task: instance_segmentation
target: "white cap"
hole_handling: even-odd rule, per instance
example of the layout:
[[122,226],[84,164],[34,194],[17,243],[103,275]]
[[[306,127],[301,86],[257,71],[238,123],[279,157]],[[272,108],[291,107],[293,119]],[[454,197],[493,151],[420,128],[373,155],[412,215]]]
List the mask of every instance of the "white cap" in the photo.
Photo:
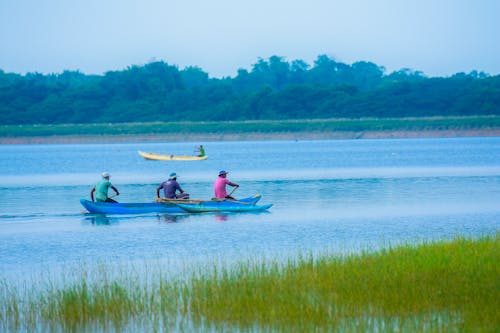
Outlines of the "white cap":
[[107,172],[103,172],[102,175],[103,179],[104,178],[110,177],[110,174]]

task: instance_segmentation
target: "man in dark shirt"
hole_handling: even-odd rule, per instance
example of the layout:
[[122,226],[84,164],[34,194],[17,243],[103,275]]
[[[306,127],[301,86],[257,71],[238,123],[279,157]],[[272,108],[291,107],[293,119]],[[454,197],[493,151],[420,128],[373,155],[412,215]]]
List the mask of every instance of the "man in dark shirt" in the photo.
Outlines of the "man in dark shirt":
[[[189,194],[184,192],[177,181],[177,174],[174,172],[169,175],[169,179],[158,186],[157,191],[157,197],[160,198],[160,191],[163,187],[165,198],[170,199],[189,199]],[[179,191],[179,194],[176,193],[176,191]]]

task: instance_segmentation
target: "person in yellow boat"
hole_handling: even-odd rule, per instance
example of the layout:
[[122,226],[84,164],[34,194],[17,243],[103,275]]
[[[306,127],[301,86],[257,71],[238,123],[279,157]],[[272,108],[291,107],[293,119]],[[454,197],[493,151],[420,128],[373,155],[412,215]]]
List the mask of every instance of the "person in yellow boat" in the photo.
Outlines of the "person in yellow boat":
[[[109,182],[110,174],[107,172],[101,173],[102,179],[93,187],[90,193],[90,198],[91,196],[92,201],[105,202],[116,203],[118,202],[108,197],[108,189],[111,188],[116,192],[116,196],[120,194],[117,188],[111,184],[110,180]],[[95,192],[95,198],[93,197]]]
[[[177,181],[177,174],[174,172],[169,175],[169,179],[166,181],[160,184],[157,189],[157,198],[160,198],[160,190],[163,189],[165,198],[170,199],[189,199],[189,194],[184,192]],[[175,192],[179,191],[179,193],[178,194]]]
[[199,145],[201,146],[197,147],[196,151],[198,152],[198,157],[201,157],[205,156],[205,150],[203,146],[204,145]]

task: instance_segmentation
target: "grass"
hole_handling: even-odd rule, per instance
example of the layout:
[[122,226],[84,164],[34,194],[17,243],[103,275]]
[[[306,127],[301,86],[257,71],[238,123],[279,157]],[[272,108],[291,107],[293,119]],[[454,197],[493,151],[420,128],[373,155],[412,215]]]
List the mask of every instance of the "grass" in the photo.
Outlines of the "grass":
[[475,240],[460,238],[451,241],[402,246],[347,256],[304,256],[285,262],[254,261],[248,260],[229,266],[214,265],[196,270],[189,277],[173,279],[160,272],[121,271],[116,273],[103,266],[95,274],[83,269],[69,282],[59,285],[50,281],[17,288],[5,281],[0,284],[0,331],[87,331],[102,330],[195,331],[204,330],[227,331],[278,331],[282,332],[323,331],[378,331],[383,332],[406,331],[433,332],[452,331],[495,332],[500,328],[500,234]]
[[159,122],[137,123],[69,124],[39,125],[0,125],[0,137],[18,137],[88,135],[155,135],[178,134],[218,134],[216,135],[263,133],[296,133],[311,132],[320,133],[343,132],[388,131],[459,130],[500,129],[500,116],[472,116],[470,117],[433,117],[411,118],[392,118],[380,119],[372,118],[350,119],[323,119],[301,120],[265,120],[243,121],[207,122]]
[[225,271],[214,273],[208,277],[203,276],[193,281],[191,306],[193,313],[210,322],[247,327],[257,324],[261,327],[270,327],[279,331],[343,330],[353,328],[357,331],[392,331],[392,327],[398,327],[397,331],[408,329],[416,331],[469,330],[494,330],[500,328],[500,250],[500,242],[498,237],[475,242],[468,240],[458,239],[450,243],[424,244],[417,247],[405,246],[374,253],[365,253],[344,258],[324,257],[319,259],[303,258],[285,265],[257,266],[242,265],[234,272]]

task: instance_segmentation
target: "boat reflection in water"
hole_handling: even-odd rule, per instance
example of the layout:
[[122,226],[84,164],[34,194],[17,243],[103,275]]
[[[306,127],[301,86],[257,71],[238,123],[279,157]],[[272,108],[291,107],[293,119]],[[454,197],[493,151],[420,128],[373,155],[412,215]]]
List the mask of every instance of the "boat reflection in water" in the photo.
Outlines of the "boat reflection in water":
[[160,214],[156,216],[159,223],[177,223],[186,218],[190,216],[189,214]]
[[110,218],[104,214],[90,214],[84,218],[84,222],[87,223],[89,223],[93,225],[111,225],[112,223]]
[[216,212],[215,217],[216,222],[227,222],[228,220],[228,214],[217,213]]

